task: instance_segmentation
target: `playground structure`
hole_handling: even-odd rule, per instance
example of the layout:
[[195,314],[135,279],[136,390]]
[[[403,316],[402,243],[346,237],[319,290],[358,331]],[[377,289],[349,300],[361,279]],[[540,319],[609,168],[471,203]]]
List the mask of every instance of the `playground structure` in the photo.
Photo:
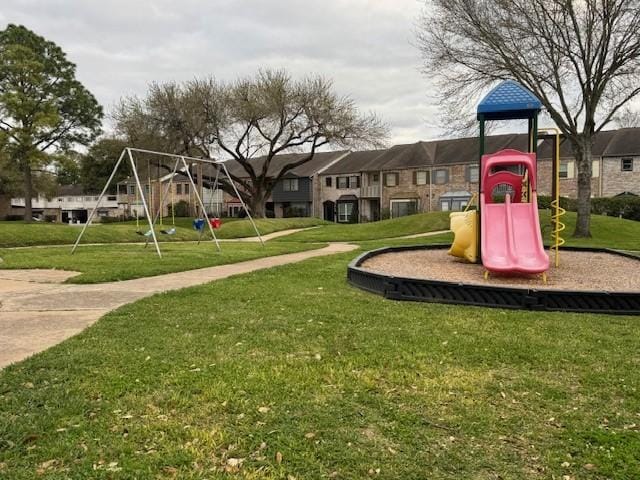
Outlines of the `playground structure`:
[[[214,193],[223,181],[230,185],[253,227],[260,242],[264,246],[264,242],[252,217],[226,166],[225,161],[199,158],[130,147],[125,147],[121,153],[96,203],[71,250],[71,255],[75,252],[87,228],[93,219],[116,174],[123,164],[128,162],[135,181],[136,199],[140,199],[149,229],[145,232],[140,231],[139,218],[136,214],[136,225],[137,233],[147,237],[146,245],[152,240],[154,244],[158,257],[162,256],[155,228],[158,223],[162,226],[162,213],[166,199],[170,198],[174,178],[178,175],[183,175],[187,178],[199,209],[198,218],[194,219],[192,226],[200,233],[198,244],[207,226],[218,251],[222,250],[214,230],[220,226],[220,219],[209,217],[199,189],[191,172],[191,165],[209,165],[215,170],[215,178],[212,188]],[[135,153],[155,156],[169,159],[174,165],[170,168],[165,188],[158,180],[159,198],[158,207],[152,216],[150,203],[153,197],[153,190],[150,178],[150,162],[147,163],[148,182],[143,189],[138,170],[137,162],[134,157]],[[173,227],[166,229],[161,229],[160,233],[167,235],[175,235],[175,205],[171,205]],[[158,162],[158,171],[160,166]]]
[[[560,269],[560,248],[564,242],[560,234],[565,227],[561,220],[564,210],[559,206],[560,136],[556,129],[538,129],[537,119],[542,107],[541,101],[515,81],[505,81],[492,90],[479,104],[477,113],[480,124],[480,168],[477,209],[450,213],[451,229],[455,236],[452,245],[390,247],[364,253],[349,265],[347,274],[350,284],[391,299],[486,306],[504,308],[623,314],[640,314],[640,281],[630,281],[628,272],[640,267],[640,258],[617,251],[592,248],[566,248],[567,267]],[[536,153],[539,137],[552,139],[552,215],[551,251],[555,268],[551,286],[540,288],[539,274],[546,286],[550,259],[544,248],[538,214],[537,197],[538,174]],[[528,120],[527,152],[504,150],[493,153],[485,153],[485,121]]]
[[[466,219],[461,222],[459,214],[451,216],[451,229],[456,237],[449,253],[474,263],[480,258],[485,270],[484,275],[486,280],[490,272],[505,274],[542,274],[542,280],[546,283],[549,258],[544,249],[538,215],[537,200],[537,173],[536,154],[538,142],[538,131],[537,120],[543,104],[536,97],[518,83],[511,81],[504,81],[488,93],[478,106],[477,114],[480,125],[480,166],[478,211],[468,210],[462,214]],[[485,122],[500,120],[528,120],[528,153],[509,149],[485,155]],[[559,135],[556,135],[554,145],[554,213],[552,217],[555,242],[555,265],[559,266],[559,247],[562,243],[559,201]],[[496,192],[503,194],[503,202],[496,201]],[[465,246],[461,251],[460,243]]]

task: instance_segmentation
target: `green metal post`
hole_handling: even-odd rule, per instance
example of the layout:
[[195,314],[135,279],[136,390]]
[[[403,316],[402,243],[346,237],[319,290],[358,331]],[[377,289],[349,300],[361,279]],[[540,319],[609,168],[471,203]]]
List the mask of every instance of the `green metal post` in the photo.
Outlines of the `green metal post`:
[[480,141],[479,152],[479,162],[478,167],[479,171],[478,186],[477,209],[477,240],[476,238],[477,246],[477,258],[479,263],[482,263],[481,256],[481,232],[482,224],[481,226],[480,200],[480,196],[482,189],[482,158],[485,152],[485,120],[482,114],[479,118],[480,122],[479,141]]

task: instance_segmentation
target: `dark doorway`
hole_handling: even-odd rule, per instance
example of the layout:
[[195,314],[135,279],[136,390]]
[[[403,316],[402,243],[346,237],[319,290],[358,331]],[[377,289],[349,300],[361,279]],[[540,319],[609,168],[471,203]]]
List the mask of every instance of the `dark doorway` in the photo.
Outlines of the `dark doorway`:
[[323,204],[324,217],[323,215],[324,220],[331,221],[335,221],[335,203],[331,201],[325,201]]

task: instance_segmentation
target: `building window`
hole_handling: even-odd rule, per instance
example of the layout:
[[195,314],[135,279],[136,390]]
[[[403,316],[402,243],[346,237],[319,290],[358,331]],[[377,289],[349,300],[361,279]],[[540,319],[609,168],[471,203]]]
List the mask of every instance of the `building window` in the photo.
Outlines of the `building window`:
[[90,196],[85,196],[84,199],[86,201],[91,201],[92,199],[92,197]]
[[184,195],[188,195],[190,191],[190,185],[188,183],[184,183],[186,184],[183,184],[183,191]]
[[74,201],[73,197],[67,197],[66,200],[68,202],[72,202]]
[[359,188],[360,184],[360,177],[358,176],[350,176],[349,179],[349,188],[353,189],[358,188]]
[[633,158],[622,158],[621,161],[621,171],[626,172],[632,172],[633,170]]
[[574,178],[574,165],[573,161],[568,161],[560,163],[559,176],[562,179],[570,179]]
[[440,203],[440,207],[441,211],[448,211],[450,210],[449,201],[447,200],[441,200]]
[[397,173],[388,173],[384,174],[384,182],[385,186],[390,187],[394,187],[398,185],[399,181],[399,174]]
[[238,216],[240,213],[241,209],[241,205],[229,205],[228,208],[228,213],[229,217],[238,217]]
[[148,184],[146,184],[145,187],[145,193],[148,194],[149,194],[150,189],[150,185]]
[[176,184],[175,189],[176,187],[176,193],[177,195],[181,195],[182,193],[182,184]]
[[135,185],[128,185],[128,194],[130,195],[134,195],[135,193]]
[[600,176],[600,164],[599,160],[594,160],[592,163],[592,178],[596,178]]
[[418,199],[402,199],[400,200],[391,200],[390,202],[391,218],[396,218],[411,215],[417,213],[418,209]]
[[347,189],[349,186],[349,177],[337,177],[336,184],[337,182],[337,188],[340,189]]
[[292,178],[288,179],[283,179],[283,191],[288,192],[293,192],[298,191],[299,187],[297,178]]
[[468,168],[468,181],[471,183],[477,183],[479,180],[479,166],[477,165],[470,165]]
[[353,213],[354,207],[354,202],[339,202],[337,205],[338,214],[337,221],[341,223],[346,223],[350,221]]
[[418,171],[416,172],[415,173],[415,179],[414,183],[417,185],[425,185],[429,183],[429,172],[427,171]]
[[327,187],[331,187],[332,185],[332,176],[331,178],[330,176],[325,178],[325,186]]
[[115,196],[108,196],[107,199],[107,201],[117,201],[117,197]]
[[447,183],[448,179],[448,170],[446,169],[436,169],[434,173],[434,178],[435,184],[441,185]]
[[379,173],[372,173],[370,177],[370,185],[378,185],[379,181]]

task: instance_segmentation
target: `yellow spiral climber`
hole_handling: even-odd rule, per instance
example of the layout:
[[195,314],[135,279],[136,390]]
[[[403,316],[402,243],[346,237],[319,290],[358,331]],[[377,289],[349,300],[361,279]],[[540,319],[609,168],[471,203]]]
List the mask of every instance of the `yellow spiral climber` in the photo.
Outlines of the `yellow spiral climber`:
[[564,215],[567,211],[559,206],[559,198],[555,198],[551,203],[551,207],[553,208],[553,212],[551,216],[552,223],[554,227],[551,236],[553,244],[550,248],[554,255],[554,261],[555,267],[559,267],[559,249],[566,241],[559,235],[566,227],[566,225],[560,221],[560,217]]

